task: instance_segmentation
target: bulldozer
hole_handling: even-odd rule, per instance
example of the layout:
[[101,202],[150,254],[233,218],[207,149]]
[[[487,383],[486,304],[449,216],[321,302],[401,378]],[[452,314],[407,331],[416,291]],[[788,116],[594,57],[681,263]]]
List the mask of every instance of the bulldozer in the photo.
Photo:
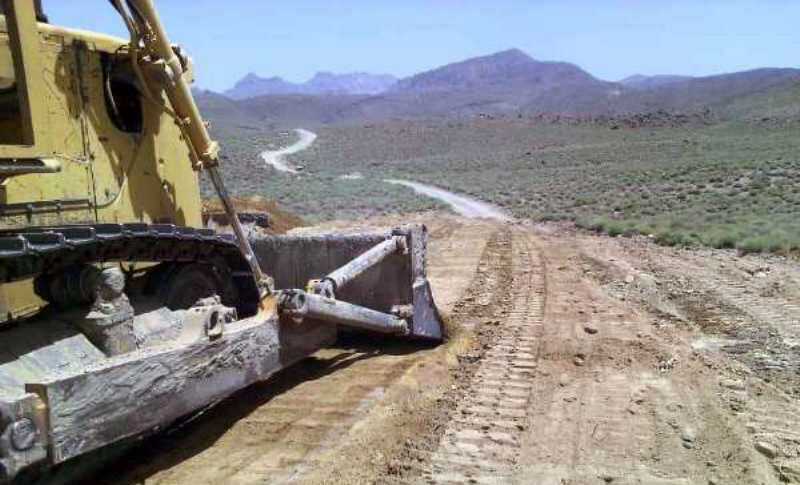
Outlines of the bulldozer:
[[[187,52],[171,43],[152,0],[109,0],[130,35],[127,39],[51,24],[39,0],[0,0],[0,483],[25,482],[51,473],[94,452],[147,436],[289,366],[334,341],[342,329],[436,342],[442,340],[442,325],[426,275],[426,227],[413,224],[361,233],[275,236],[246,234],[222,178],[220,145],[213,140],[192,95],[193,67]],[[207,174],[230,221],[231,232],[221,233],[203,227],[199,173]]]

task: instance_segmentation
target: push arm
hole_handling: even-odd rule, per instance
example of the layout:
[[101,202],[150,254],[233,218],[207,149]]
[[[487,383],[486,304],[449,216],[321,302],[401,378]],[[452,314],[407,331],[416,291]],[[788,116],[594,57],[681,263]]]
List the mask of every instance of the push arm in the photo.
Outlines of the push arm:
[[262,299],[272,292],[272,281],[260,268],[243,230],[235,209],[218,170],[219,162],[219,144],[211,138],[209,132],[196,104],[185,75],[186,62],[181,60],[170,42],[163,25],[156,11],[152,0],[126,0],[129,13],[122,7],[121,0],[111,0],[115,7],[123,17],[131,33],[132,51],[141,51],[141,56],[135,60],[148,75],[146,81],[157,83],[159,88],[164,90],[184,134],[186,141],[201,167],[206,169],[233,227],[239,246],[250,266]]

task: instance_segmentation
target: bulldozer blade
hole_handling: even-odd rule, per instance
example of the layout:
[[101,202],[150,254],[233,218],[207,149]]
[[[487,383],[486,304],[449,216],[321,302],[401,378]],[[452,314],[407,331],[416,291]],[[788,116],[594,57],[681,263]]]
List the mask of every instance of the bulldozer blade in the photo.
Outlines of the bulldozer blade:
[[307,288],[309,281],[321,279],[384,242],[399,236],[406,238],[404,251],[396,251],[359,274],[345,285],[336,289],[335,299],[380,312],[399,315],[407,319],[409,330],[407,337],[437,341],[442,339],[442,320],[434,302],[426,274],[427,229],[421,224],[410,224],[388,230],[348,234],[335,233],[331,234],[306,236],[262,236],[251,241],[253,249],[259,261],[274,279],[276,288],[282,290]]

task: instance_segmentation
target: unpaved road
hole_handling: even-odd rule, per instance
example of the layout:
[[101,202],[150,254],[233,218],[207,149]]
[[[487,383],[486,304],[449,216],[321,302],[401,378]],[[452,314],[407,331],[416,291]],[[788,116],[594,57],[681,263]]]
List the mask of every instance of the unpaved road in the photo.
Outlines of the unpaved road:
[[[268,382],[244,390],[179,430],[153,439],[109,468],[93,483],[124,484],[406,483],[631,484],[763,484],[800,482],[800,347],[800,264],[780,257],[740,256],[731,251],[670,249],[656,246],[645,238],[609,238],[582,233],[565,226],[513,224],[434,213],[402,218],[426,222],[430,231],[429,275],[438,304],[449,317],[450,340],[436,349],[386,341],[342,343],[319,352]],[[400,220],[383,218],[358,222],[362,226],[387,226]],[[354,226],[348,221],[326,225],[323,229]]]
[[[466,217],[494,219],[500,221],[512,221],[510,215],[500,208],[494,205],[466,196],[458,194],[433,186],[413,181],[394,179],[384,179],[386,183],[402,185],[410,188],[419,194],[440,200],[450,205],[455,213]],[[293,145],[277,150],[266,150],[261,153],[262,159],[269,165],[282,172],[294,174],[300,173],[297,169],[289,165],[285,160],[285,156],[297,153],[310,147],[317,138],[317,134],[305,129],[299,128],[294,130],[299,135],[299,139]],[[358,179],[362,178],[360,173],[340,176],[344,179]]]
[[392,179],[385,179],[384,182],[401,185],[411,188],[419,194],[440,200],[450,205],[455,213],[466,217],[494,219],[500,221],[510,221],[511,217],[506,212],[494,205],[466,196],[454,193],[434,186],[406,180]]
[[279,171],[294,174],[300,173],[297,169],[286,163],[285,156],[299,152],[311,146],[317,137],[315,133],[307,130],[298,128],[293,130],[298,134],[299,138],[295,143],[287,147],[277,150],[266,150],[261,153],[262,159],[269,165]]

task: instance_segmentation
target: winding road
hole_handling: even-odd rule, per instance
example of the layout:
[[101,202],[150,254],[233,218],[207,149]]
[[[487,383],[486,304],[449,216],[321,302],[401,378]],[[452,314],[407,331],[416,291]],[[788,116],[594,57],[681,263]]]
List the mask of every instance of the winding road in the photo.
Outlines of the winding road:
[[[465,217],[494,219],[500,221],[511,221],[512,217],[502,209],[494,205],[466,196],[457,194],[434,186],[412,181],[397,179],[385,179],[384,182],[409,187],[419,194],[440,200],[450,205],[454,212]],[[294,130],[299,135],[299,139],[293,145],[277,150],[266,150],[262,152],[261,156],[267,164],[284,173],[296,174],[300,172],[285,161],[285,156],[297,153],[310,147],[317,138],[317,134],[305,129],[299,128]],[[354,179],[361,178],[359,173],[358,177],[347,175],[339,178],[346,179]]]
[[297,129],[293,130],[299,135],[298,141],[287,147],[277,150],[266,150],[261,153],[262,159],[269,165],[282,172],[294,174],[300,173],[297,169],[286,163],[284,157],[306,149],[311,146],[317,137],[316,133],[303,129]]

